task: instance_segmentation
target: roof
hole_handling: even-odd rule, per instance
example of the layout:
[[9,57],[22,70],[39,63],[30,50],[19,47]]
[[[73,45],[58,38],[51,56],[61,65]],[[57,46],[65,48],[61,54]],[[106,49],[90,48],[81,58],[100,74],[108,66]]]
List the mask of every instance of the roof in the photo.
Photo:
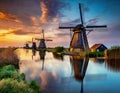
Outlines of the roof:
[[91,49],[95,49],[104,44],[94,44],[91,48]]

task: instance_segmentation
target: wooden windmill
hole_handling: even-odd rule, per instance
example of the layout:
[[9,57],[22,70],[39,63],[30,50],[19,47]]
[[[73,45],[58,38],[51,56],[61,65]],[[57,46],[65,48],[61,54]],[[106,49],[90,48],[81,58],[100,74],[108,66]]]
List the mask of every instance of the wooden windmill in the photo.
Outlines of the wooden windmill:
[[30,48],[29,45],[31,42],[32,46],[31,48],[36,50],[36,42],[34,42],[34,38],[32,38],[32,41],[27,41],[26,44],[26,48]]
[[26,41],[24,48],[28,49],[29,47],[29,43],[27,42]]
[[32,38],[32,41],[28,41],[28,43],[32,43],[32,47],[31,48],[36,50],[36,41],[35,43],[34,38]]
[[45,41],[53,41],[50,39],[45,39],[44,34],[44,30],[42,30],[42,38],[36,38],[34,39],[40,41],[38,48],[39,49],[45,49],[46,48],[46,44]]
[[65,27],[59,26],[59,29],[70,29],[70,32],[72,28],[73,33],[74,33],[71,40],[70,45],[70,51],[82,51],[89,52],[89,48],[87,36],[86,34],[87,28],[103,28],[108,27],[106,25],[96,26],[84,26],[83,18],[82,13],[82,8],[80,3],[79,6],[80,14],[81,24],[79,24],[76,26],[69,27]]

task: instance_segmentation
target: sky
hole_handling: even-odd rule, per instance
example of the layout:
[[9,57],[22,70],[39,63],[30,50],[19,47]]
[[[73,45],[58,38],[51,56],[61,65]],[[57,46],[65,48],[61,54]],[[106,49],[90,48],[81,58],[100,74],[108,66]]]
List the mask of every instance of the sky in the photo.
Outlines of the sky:
[[[41,38],[41,32],[43,28],[45,32],[45,38],[53,40],[54,41],[46,41],[47,47],[51,47],[60,46],[69,47],[70,41],[70,33],[69,29],[59,29],[59,25],[64,26],[76,26],[76,25],[81,23],[80,18],[79,5],[77,4],[82,3],[83,16],[84,20],[84,26],[91,25],[107,25],[107,28],[102,29],[100,28],[95,29],[87,35],[89,44],[89,46],[91,46],[96,43],[102,43],[108,47],[110,47],[116,45],[120,45],[120,1],[118,0],[0,0],[0,47],[17,46],[24,46],[25,43],[32,40],[32,38]],[[37,44],[40,42],[36,40]]]

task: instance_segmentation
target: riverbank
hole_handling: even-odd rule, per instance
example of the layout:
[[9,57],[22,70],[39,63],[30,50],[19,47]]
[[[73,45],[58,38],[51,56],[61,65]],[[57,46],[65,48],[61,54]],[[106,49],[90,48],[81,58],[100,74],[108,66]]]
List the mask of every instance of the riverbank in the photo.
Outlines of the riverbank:
[[15,53],[14,52],[15,49],[13,48],[1,48],[0,51],[0,93],[41,93],[40,89],[38,85],[35,80],[28,82],[26,81],[25,74],[23,73],[20,74],[19,71],[19,59]]

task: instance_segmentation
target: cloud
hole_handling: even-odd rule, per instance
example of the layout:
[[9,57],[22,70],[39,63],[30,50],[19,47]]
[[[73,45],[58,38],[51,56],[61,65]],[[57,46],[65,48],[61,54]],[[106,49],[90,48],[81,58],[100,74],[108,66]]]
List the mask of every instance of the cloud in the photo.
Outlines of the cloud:
[[48,10],[44,2],[40,2],[40,3],[42,14],[40,18],[40,20],[44,23],[48,21],[47,17],[48,15]]
[[112,25],[110,28],[109,26],[109,30],[113,32],[114,33],[119,32],[120,34],[120,24],[116,24]]
[[23,28],[10,28],[8,29],[0,29],[0,36],[5,36],[10,34],[21,35],[36,34],[40,34],[38,33],[36,33],[32,31],[27,30],[26,32]]
[[84,10],[85,12],[89,12],[91,10],[87,7],[85,7]]
[[0,19],[3,20],[10,21],[19,22],[21,21],[14,16],[15,15],[10,14],[6,14],[2,12],[0,12]]
[[[0,0],[0,10],[1,12],[6,14],[7,15],[11,15],[18,18],[23,24],[28,25],[33,25],[32,20],[31,21],[30,16],[35,16],[36,17],[41,15],[40,7],[38,2],[35,2],[40,0],[28,0],[30,1],[26,0]],[[9,21],[11,21],[10,19]]]
[[16,33],[16,32],[21,30],[19,28],[17,29],[13,29],[9,28],[11,29],[0,29],[0,36],[7,36],[5,35]]
[[64,3],[59,0],[40,0],[40,6],[42,13],[40,18],[43,23],[51,21],[56,21],[58,17],[63,16],[62,12],[60,10],[64,8],[67,8],[68,4],[67,5],[64,1]]
[[89,20],[85,23],[88,25],[95,25],[99,22],[99,18],[94,18]]
[[[81,23],[81,22],[80,18],[73,20],[69,22],[65,22],[61,24],[63,25],[68,26],[73,26],[74,27],[79,24]],[[99,18],[95,18],[91,19],[84,23],[87,25],[95,25],[99,22]]]
[[[6,27],[7,29],[12,28],[22,27],[21,26],[23,27],[21,28],[26,27],[23,29],[25,29],[24,31],[28,30],[32,30],[34,28],[33,32],[35,29],[35,28],[40,30],[40,29],[44,28],[48,30],[50,26],[53,27],[53,28],[55,27],[56,28],[56,24],[57,24],[60,17],[63,16],[63,12],[62,14],[61,9],[63,9],[69,5],[65,3],[60,0],[10,0],[12,1],[8,0],[0,0],[0,12],[2,17],[0,17],[1,21],[0,19],[0,26],[1,28],[5,28]],[[19,23],[15,24],[17,23],[15,22],[21,22]],[[29,27],[30,25],[31,29]],[[55,26],[53,26],[54,24]],[[52,26],[51,25],[52,23]]]
[[68,33],[57,33],[54,35],[58,35],[56,36],[60,37],[63,36],[61,37],[66,36],[70,36],[70,35],[69,31]]

